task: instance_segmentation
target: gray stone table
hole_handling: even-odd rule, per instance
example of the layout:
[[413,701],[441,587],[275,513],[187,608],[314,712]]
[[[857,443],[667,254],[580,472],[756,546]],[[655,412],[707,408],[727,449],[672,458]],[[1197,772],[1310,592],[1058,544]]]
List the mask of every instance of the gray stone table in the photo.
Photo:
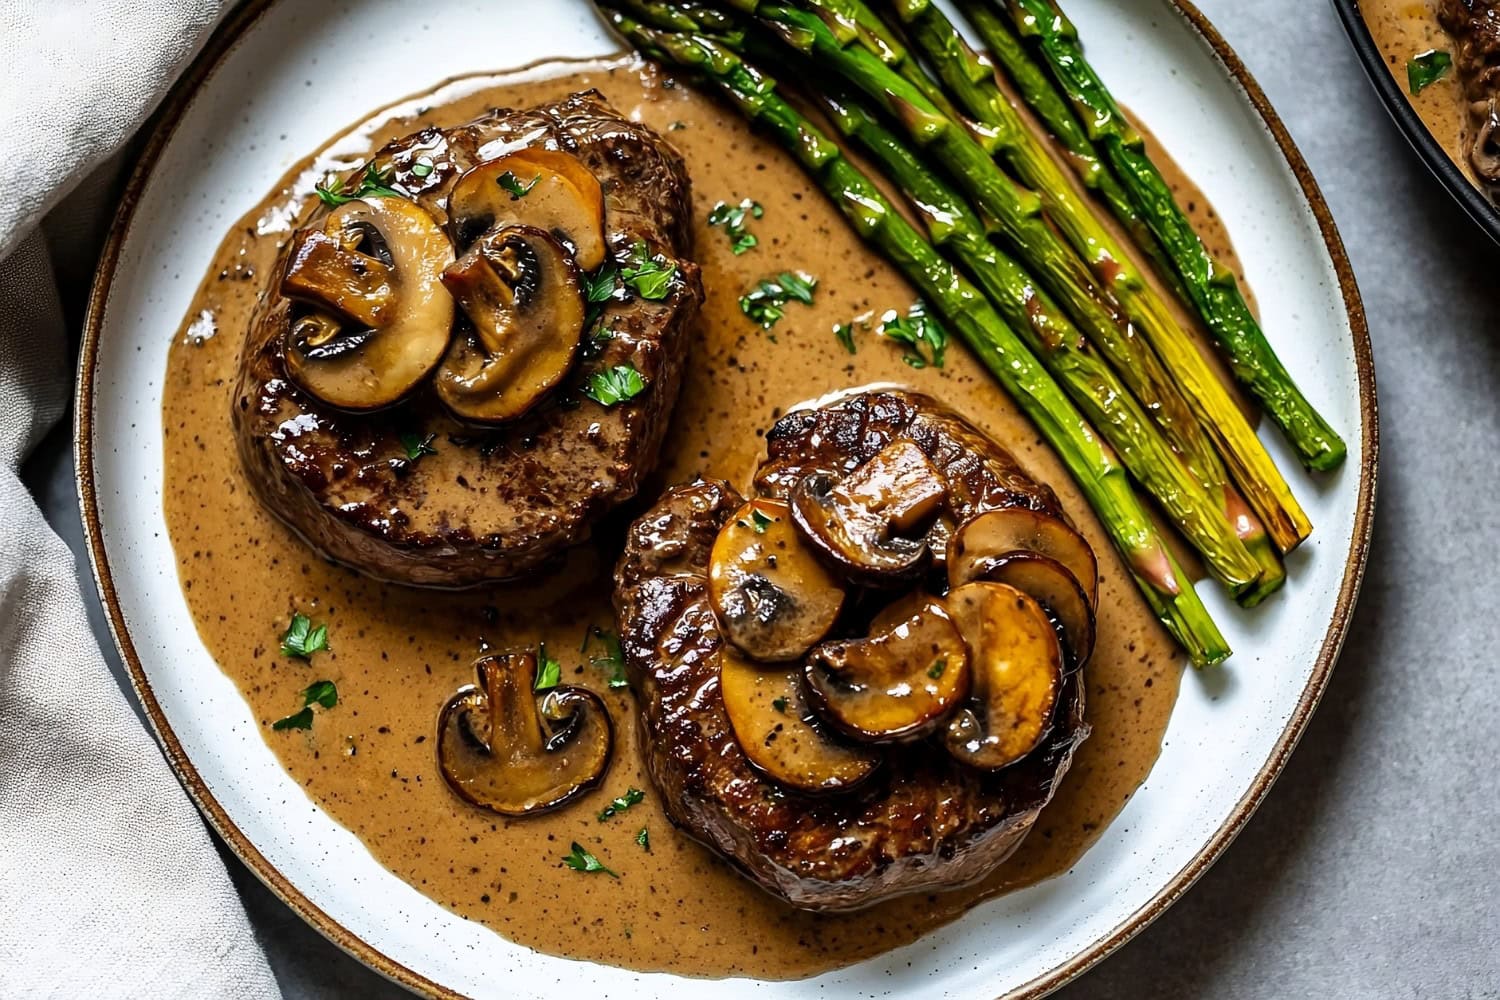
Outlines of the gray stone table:
[[[1199,0],[1260,81],[1311,164],[1343,234],[1363,291],[1377,359],[1384,439],[1377,525],[1362,599],[1329,692],[1289,766],[1237,843],[1185,898],[1123,950],[1059,994],[1073,1000],[1088,998],[1500,997],[1500,854],[1494,825],[1500,817],[1499,607],[1495,572],[1500,562],[1500,415],[1494,383],[1500,375],[1500,252],[1474,228],[1423,169],[1379,106],[1327,4],[1318,0]],[[395,997],[403,994],[306,928],[231,857],[228,861],[288,997]],[[74,545],[86,581],[67,435],[59,430],[30,464],[27,473],[58,530]],[[113,651],[95,606],[96,631],[107,651]]]

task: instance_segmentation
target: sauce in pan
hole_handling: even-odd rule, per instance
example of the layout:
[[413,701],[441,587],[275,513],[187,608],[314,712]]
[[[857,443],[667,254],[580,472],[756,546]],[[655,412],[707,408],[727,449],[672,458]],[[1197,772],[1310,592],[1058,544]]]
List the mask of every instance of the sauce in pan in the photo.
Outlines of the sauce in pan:
[[[983,900],[1064,872],[1100,834],[1151,770],[1179,687],[1181,660],[1146,608],[1065,470],[980,364],[955,342],[944,367],[917,370],[903,363],[901,347],[860,329],[851,355],[832,334],[834,324],[911,305],[914,292],[893,269],[868,250],[793,162],[716,101],[625,58],[591,63],[556,63],[517,74],[461,80],[372,117],[336,141],[338,152],[356,157],[420,126],[458,124],[493,106],[523,107],[593,86],[618,109],[655,127],[684,153],[693,178],[696,246],[708,296],[660,470],[631,509],[611,517],[549,577],[461,592],[424,591],[380,584],[320,558],[254,500],[237,457],[228,418],[241,344],[258,293],[330,161],[324,152],[293,168],[226,237],[172,345],[164,408],[166,512],[184,591],[204,643],[247,700],[270,746],[313,802],[357,835],[383,865],[441,904],[531,949],[632,968],[711,976],[801,977],[850,963],[913,940]],[[761,434],[787,407],[835,390],[877,382],[901,382],[944,400],[1011,449],[1036,478],[1052,485],[1101,558],[1098,646],[1088,667],[1088,719],[1093,729],[1054,800],[1015,855],[983,883],[960,892],[904,898],[849,917],[803,914],[770,897],[668,824],[642,765],[635,708],[629,690],[609,690],[598,645],[580,651],[590,627],[612,629],[611,570],[625,523],[667,485],[701,474],[723,476],[743,489],[763,450]],[[542,643],[563,664],[563,680],[599,691],[612,713],[618,738],[612,768],[598,791],[552,815],[509,821],[467,805],[448,790],[437,768],[434,740],[438,710],[455,690],[473,680],[471,663],[483,650]],[[764,332],[742,315],[736,299],[762,277],[797,268],[819,278],[814,307],[793,303],[775,329]],[[705,222],[713,204],[759,200],[765,215],[749,222],[761,245],[736,257],[723,230]],[[327,627],[329,649],[306,662],[281,656],[280,639],[294,610]],[[299,710],[304,688],[322,678],[337,683],[338,704],[316,714],[311,729],[274,731],[270,724]],[[1213,251],[1232,261],[1232,250],[1213,210],[1184,177],[1170,175]],[[620,876],[573,871],[562,863],[575,840]],[[602,822],[598,812],[632,786],[646,791],[644,801]]]

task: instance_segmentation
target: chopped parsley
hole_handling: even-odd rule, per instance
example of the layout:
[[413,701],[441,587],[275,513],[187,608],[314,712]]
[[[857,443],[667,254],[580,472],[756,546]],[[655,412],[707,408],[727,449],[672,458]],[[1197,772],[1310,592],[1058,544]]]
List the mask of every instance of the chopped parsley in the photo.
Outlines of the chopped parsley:
[[398,440],[406,455],[407,460],[414,462],[424,456],[438,454],[437,450],[431,446],[436,434],[429,434],[424,437],[414,432],[405,432],[398,435]]
[[641,847],[648,852],[651,850],[648,829],[643,826],[635,838],[635,842]]
[[586,396],[603,406],[609,407],[633,398],[643,392],[646,387],[643,377],[633,366],[625,364],[594,372],[589,378],[583,391]]
[[630,787],[623,796],[617,797],[603,810],[597,816],[599,822],[604,822],[644,800],[645,795],[643,791],[634,787]]
[[747,198],[735,207],[721,201],[709,212],[708,223],[712,226],[723,226],[730,241],[732,252],[736,255],[742,254],[758,245],[758,238],[746,229],[745,225],[747,216],[757,219],[763,217],[764,209],[759,203]]
[[542,691],[549,690],[558,686],[561,680],[561,665],[559,661],[549,656],[544,643],[538,645],[538,667],[533,687],[533,691]]
[[496,179],[500,187],[510,194],[512,200],[517,200],[528,194],[542,178],[540,172],[528,182],[522,183],[512,171],[506,170]]
[[571,853],[562,859],[566,865],[576,871],[587,873],[603,873],[618,879],[618,874],[606,866],[593,854],[584,850],[578,842],[572,842],[571,847]]
[[1446,75],[1450,70],[1452,63],[1452,56],[1446,51],[1434,49],[1415,56],[1408,61],[1407,69],[1409,92],[1414,96]]
[[946,331],[928,313],[924,303],[918,301],[911,306],[905,318],[893,309],[883,316],[879,331],[880,335],[907,346],[908,350],[903,356],[903,361],[914,368],[943,367],[948,338]]
[[424,155],[416,160],[409,169],[410,173],[415,177],[422,180],[432,174],[435,168],[435,164],[431,158]]
[[677,271],[677,265],[658,255],[652,256],[645,242],[638,240],[633,245],[630,258],[626,266],[620,269],[620,277],[624,284],[643,299],[658,301],[667,298]]
[[622,648],[618,636],[613,632],[592,626],[586,634],[580,652],[587,652],[591,639],[597,639],[604,649],[603,655],[593,657],[590,661],[594,666],[611,671],[607,686],[612,689],[628,688],[628,681],[625,675],[625,665]]
[[359,182],[353,190],[346,190],[343,179],[332,174],[325,184],[315,186],[316,195],[328,206],[334,207],[370,196],[383,197],[400,197],[400,193],[389,186],[390,168],[382,170],[373,160],[367,166]]
[[315,682],[302,692],[303,706],[301,710],[272,724],[273,730],[280,731],[292,729],[308,730],[312,726],[314,715],[313,706],[317,705],[329,710],[337,704],[338,699],[336,685],[330,680],[320,680]]
[[938,679],[942,677],[946,670],[947,666],[947,662],[946,658],[938,658],[933,663],[927,672],[928,677],[934,679]]
[[313,653],[328,649],[326,624],[313,627],[311,619],[300,613],[294,613],[288,629],[281,641],[281,649],[282,655],[293,658],[309,659]]
[[855,354],[857,349],[853,338],[854,328],[854,323],[844,323],[833,326],[833,334],[841,346],[851,355]]
[[753,531],[758,534],[764,534],[769,526],[774,523],[773,519],[762,512],[757,508],[752,508],[751,514]]
[[772,708],[779,713],[785,714],[788,704],[788,700],[784,697],[778,697],[772,700]]
[[785,315],[783,307],[789,302],[795,300],[811,306],[818,279],[803,272],[783,272],[775,277],[763,279],[739,300],[741,310],[745,315],[764,329],[769,329]]

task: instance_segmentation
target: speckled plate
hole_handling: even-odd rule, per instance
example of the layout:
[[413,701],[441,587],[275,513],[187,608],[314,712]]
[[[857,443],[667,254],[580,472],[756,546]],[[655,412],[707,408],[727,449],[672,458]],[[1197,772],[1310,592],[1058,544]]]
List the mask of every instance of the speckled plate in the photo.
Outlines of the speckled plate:
[[[80,496],[97,580],[118,645],[167,755],[209,821],[247,865],[308,922],[359,959],[417,991],[442,996],[543,997],[563,983],[577,995],[644,998],[686,988],[695,996],[768,998],[898,995],[977,997],[1041,995],[1077,975],[1137,933],[1192,884],[1240,831],[1280,770],[1326,686],[1357,592],[1373,515],[1378,420],[1370,346],[1353,277],[1323,199],[1260,90],[1213,28],[1183,0],[1067,0],[1102,72],[1207,193],[1229,225],[1276,347],[1310,397],[1351,443],[1350,459],[1339,472],[1315,482],[1292,474],[1318,531],[1292,559],[1290,585],[1253,614],[1206,595],[1237,653],[1228,669],[1187,677],[1156,769],[1097,844],[1066,875],[991,902],[909,946],[809,981],[764,983],[741,979],[695,982],[554,958],[519,947],[438,905],[379,865],[354,837],[313,804],[267,749],[248,705],[199,642],[181,591],[163,514],[160,410],[170,337],[223,233],[293,162],[370,109],[433,86],[440,77],[524,65],[545,56],[589,56],[617,48],[582,0],[428,0],[419,11],[399,0],[324,5],[251,0],[231,15],[164,106],[126,193],[93,292],[81,361],[76,425]],[[1297,465],[1272,431],[1267,442],[1285,470]]]

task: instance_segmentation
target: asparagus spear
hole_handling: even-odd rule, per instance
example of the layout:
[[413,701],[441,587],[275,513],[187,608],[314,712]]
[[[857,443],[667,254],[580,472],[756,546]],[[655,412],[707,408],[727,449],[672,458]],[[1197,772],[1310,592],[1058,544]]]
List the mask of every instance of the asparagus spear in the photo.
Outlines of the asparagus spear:
[[[758,20],[795,49],[815,58],[819,65],[837,73],[880,104],[905,130],[910,138],[948,168],[986,215],[995,219],[1013,246],[1054,294],[1073,308],[1080,290],[1095,290],[1092,273],[1047,224],[1040,196],[1013,183],[960,123],[944,115],[914,87],[861,46],[843,46],[816,15],[771,0],[734,0],[737,6],[754,6]],[[1178,326],[1155,294],[1133,298],[1141,313],[1141,325],[1166,363],[1278,547],[1288,552],[1310,533],[1311,524],[1249,424],[1189,337]],[[1105,278],[1120,272],[1120,263],[1095,257]]]
[[1243,297],[1234,276],[1205,247],[1174,198],[1171,189],[1145,151],[1144,142],[1086,58],[1075,28],[1052,0],[1007,0],[1019,35],[1033,41],[1062,88],[1146,220],[1173,259],[1190,296],[1213,336],[1225,351],[1236,377],[1246,385],[1284,432],[1307,468],[1324,471],[1337,467],[1346,455],[1345,443],[1303,395],[1267,341]]
[[620,13],[609,13],[609,20],[622,34],[654,56],[702,73],[718,86],[747,118],[762,124],[798,159],[862,237],[885,253],[922,292],[1037,424],[1082,488],[1116,544],[1147,601],[1197,665],[1212,665],[1229,656],[1227,645],[1131,488],[1123,468],[977,289],[953,269],[890,204],[871,180],[843,157],[840,148],[775,93],[774,83],[712,40],[699,36],[653,30]]
[[1273,579],[1261,586],[1261,569],[1224,513],[1222,498],[1217,502],[1181,461],[1110,366],[1100,358],[1063,313],[1020,266],[986,238],[979,216],[957,192],[925,168],[920,159],[863,107],[846,97],[823,94],[823,103],[835,128],[861,145],[904,192],[922,220],[933,243],[948,250],[1066,390],[1085,417],[1112,446],[1135,479],[1160,502],[1173,521],[1204,558],[1211,571],[1237,595],[1254,593],[1262,597],[1285,580],[1278,561]]

